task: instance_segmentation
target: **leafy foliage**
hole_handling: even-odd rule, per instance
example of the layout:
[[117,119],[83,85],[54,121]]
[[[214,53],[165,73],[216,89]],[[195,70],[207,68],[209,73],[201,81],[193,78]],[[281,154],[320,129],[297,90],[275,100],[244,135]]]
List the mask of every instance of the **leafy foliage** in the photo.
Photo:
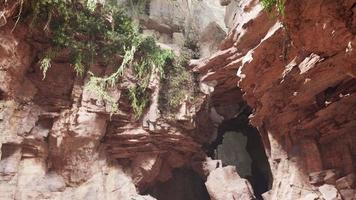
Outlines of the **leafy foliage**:
[[44,57],[40,62],[40,69],[42,70],[43,74],[43,81],[46,77],[46,74],[48,70],[51,66],[51,58],[49,57]]
[[194,100],[195,90],[196,87],[195,78],[189,71],[186,67],[188,64],[189,55],[183,54],[172,62],[170,67],[165,68],[164,75],[162,79],[162,87],[160,95],[160,106],[162,111],[167,114],[173,113],[177,111],[182,102],[186,101],[191,102]]
[[89,71],[90,78],[87,87],[98,94],[108,103],[112,104],[112,112],[116,112],[117,104],[113,98],[106,92],[109,87],[114,87],[128,67],[132,67],[135,77],[137,81],[136,85],[129,89],[129,95],[132,107],[136,116],[140,116],[149,102],[148,85],[151,75],[157,70],[163,76],[163,68],[167,61],[173,58],[173,54],[169,51],[165,51],[160,49],[152,38],[145,38],[140,35],[139,29],[130,18],[117,5],[116,0],[108,1],[103,5],[95,4],[96,1],[92,0],[81,1],[77,0],[35,0],[37,1],[29,1],[32,15],[31,24],[37,28],[42,28],[52,40],[51,49],[44,53],[45,56],[41,59],[40,64],[45,77],[46,71],[50,68],[52,60],[55,56],[47,56],[52,49],[56,49],[59,52],[64,50],[69,52],[71,62],[74,69],[79,76],[83,75],[89,68],[92,64],[97,64],[114,67],[116,71],[108,76],[102,77],[98,77]]
[[137,118],[142,115],[149,102],[149,97],[148,86],[150,81],[151,75],[157,73],[161,78],[164,74],[165,68],[170,61],[174,59],[173,51],[166,50],[162,50],[158,47],[157,47],[153,38],[146,38],[140,45],[135,57],[133,65],[133,70],[137,80],[138,80],[137,84],[129,89],[129,96],[131,103],[131,107],[132,107]]
[[265,9],[270,12],[274,8],[276,8],[278,12],[279,15],[283,15],[284,13],[285,5],[284,7],[285,1],[286,0],[261,0],[261,3],[264,8]]
[[142,87],[138,85],[132,86],[134,87],[129,88],[129,97],[131,102],[131,106],[134,112],[136,117],[140,117],[143,113],[145,109],[149,102],[149,94],[146,92],[146,88]]

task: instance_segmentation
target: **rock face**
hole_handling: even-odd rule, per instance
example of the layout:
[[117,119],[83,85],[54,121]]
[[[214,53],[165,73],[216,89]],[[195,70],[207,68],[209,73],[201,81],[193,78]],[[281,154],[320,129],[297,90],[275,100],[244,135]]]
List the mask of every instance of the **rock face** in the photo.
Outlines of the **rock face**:
[[[356,137],[354,133],[356,122],[356,78],[355,25],[354,17],[355,1],[330,1],[318,0],[312,1],[302,0],[298,1],[288,0],[285,5],[285,15],[278,20],[269,16],[256,1],[241,1],[231,2],[228,9],[226,21],[231,29],[227,37],[220,47],[220,51],[208,58],[192,63],[194,70],[202,74],[201,81],[206,84],[214,83],[214,90],[210,95],[214,102],[220,99],[240,95],[238,91],[231,95],[231,90],[237,86],[242,90],[243,97],[254,111],[249,120],[260,131],[270,163],[273,175],[273,185],[270,192],[270,199],[299,199],[314,191],[321,197],[328,199],[337,199],[341,198],[339,193],[335,187],[335,180],[355,171],[355,147]],[[308,174],[325,170],[339,170],[339,174],[324,174],[322,180],[325,185],[318,188],[312,185],[315,181],[309,182]]]
[[[194,178],[201,188],[203,179],[211,199],[219,200],[264,198],[272,200],[319,199],[356,199],[355,181],[356,153],[354,131],[356,127],[356,56],[355,49],[356,19],[355,0],[286,0],[284,17],[271,17],[256,0],[184,1],[151,0],[145,18],[139,20],[145,27],[144,34],[155,36],[163,46],[168,46],[175,50],[183,49],[187,40],[194,39],[188,45],[191,50],[198,46],[196,50],[204,59],[191,61],[191,67],[199,76],[200,95],[193,106],[183,102],[175,121],[165,118],[159,111],[158,105],[159,85],[157,80],[151,80],[150,87],[152,94],[150,106],[140,121],[134,118],[125,93],[130,83],[130,72],[125,73],[124,80],[109,93],[119,104],[119,111],[111,115],[109,105],[86,87],[89,77],[77,77],[68,60],[61,58],[54,61],[45,78],[38,64],[40,51],[45,45],[40,33],[31,33],[26,24],[20,23],[15,27],[14,14],[21,1],[5,1],[5,6],[0,15],[0,199],[26,200],[31,199],[106,199],[110,200],[155,199],[144,191],[150,191],[158,197],[169,198],[162,189],[176,192],[187,187],[179,186],[177,190],[172,190],[174,183],[184,184],[190,176],[182,175],[177,178],[174,172],[177,168],[188,168]],[[255,196],[252,186],[259,183],[250,183],[239,175],[232,166],[221,166],[223,162],[207,157],[209,148],[218,139],[220,126],[226,121],[239,118],[249,105],[253,112],[249,117],[250,123],[259,130],[273,177],[269,191]],[[91,66],[91,71],[98,75],[109,74],[111,69],[100,66]],[[206,193],[198,193],[200,198],[208,198]],[[240,146],[236,150],[238,154],[245,149]]]
[[[183,106],[179,115],[179,123],[173,124],[158,113],[157,94],[159,86],[156,80],[152,80],[151,86],[153,93],[151,106],[144,117],[139,120],[135,119],[128,103],[128,97],[125,93],[130,82],[126,79],[109,93],[119,104],[120,110],[113,114],[105,101],[86,87],[89,77],[78,77],[73,70],[69,60],[63,57],[53,60],[52,65],[44,77],[39,65],[39,58],[41,50],[47,43],[40,39],[40,33],[32,33],[27,25],[19,22],[14,30],[15,21],[8,17],[6,22],[0,28],[0,174],[0,199],[16,199],[20,200],[31,199],[120,199],[125,200],[154,198],[138,194],[157,181],[166,181],[171,178],[173,169],[178,168],[198,166],[205,160],[205,154],[201,148],[203,141],[195,132],[194,109],[199,109],[200,104],[189,106]],[[92,66],[91,71],[98,75],[108,74],[110,69],[100,66]],[[18,5],[8,2],[4,4],[7,18]],[[125,77],[130,77],[129,71]]]
[[146,13],[140,16],[140,20],[146,29],[148,34],[156,37],[158,41],[168,45],[175,50],[183,48],[187,48],[194,51],[195,57],[204,57],[209,56],[217,50],[220,42],[226,37],[226,30],[224,20],[224,7],[220,5],[218,1],[212,0],[198,1],[200,0],[192,0],[188,1],[184,0],[173,1],[159,0],[152,0],[147,2],[147,8]]
[[[14,24],[8,24],[1,28],[1,64],[0,77],[2,98],[0,100],[0,144],[1,149],[0,174],[0,199],[128,199],[137,195],[136,189],[131,176],[124,172],[123,168],[113,159],[107,158],[105,149],[101,142],[106,132],[109,116],[97,110],[90,109],[88,104],[83,97],[89,95],[82,89],[83,82],[75,78],[69,64],[56,64],[48,73],[46,79],[42,81],[42,73],[34,63],[36,58],[30,44],[25,41],[26,28],[20,25],[12,35],[9,28]],[[105,106],[91,105],[96,106],[105,110]]]

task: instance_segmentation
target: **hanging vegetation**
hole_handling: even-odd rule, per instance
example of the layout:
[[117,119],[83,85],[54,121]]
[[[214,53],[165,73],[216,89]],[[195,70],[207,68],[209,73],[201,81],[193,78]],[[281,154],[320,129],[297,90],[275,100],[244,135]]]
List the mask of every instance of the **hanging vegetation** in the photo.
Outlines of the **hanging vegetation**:
[[[109,87],[114,87],[118,82],[128,67],[132,68],[137,81],[136,85],[129,89],[130,102],[136,117],[141,116],[145,108],[149,102],[148,85],[151,76],[156,68],[163,75],[163,69],[168,60],[172,60],[174,56],[170,51],[160,49],[152,38],[142,36],[137,25],[133,23],[132,19],[125,14],[123,9],[119,8],[116,1],[107,1],[104,5],[96,3],[92,0],[81,1],[77,0],[38,0],[34,1],[28,1],[26,5],[29,10],[29,18],[31,26],[38,29],[41,28],[45,31],[52,41],[51,48],[43,52],[43,56],[39,63],[45,79],[47,70],[51,67],[51,62],[55,58],[57,53],[63,50],[69,51],[70,61],[78,76],[81,76],[88,72],[90,77],[87,87],[96,93],[112,106],[112,112],[115,112],[117,108],[117,102],[106,92]],[[115,72],[108,76],[102,77],[97,77],[89,71],[89,66],[99,63],[104,66],[110,66],[115,68]]]

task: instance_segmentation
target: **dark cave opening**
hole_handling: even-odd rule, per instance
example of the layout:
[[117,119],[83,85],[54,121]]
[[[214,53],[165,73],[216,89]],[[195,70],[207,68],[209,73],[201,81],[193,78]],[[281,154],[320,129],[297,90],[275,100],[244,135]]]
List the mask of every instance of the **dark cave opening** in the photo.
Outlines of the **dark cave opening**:
[[1,89],[0,91],[0,100],[4,100],[5,98],[5,94]]
[[165,182],[159,182],[148,188],[144,193],[150,195],[158,200],[210,200],[209,195],[204,183],[205,182],[194,170],[184,168],[174,169],[172,178]]
[[228,120],[223,121],[219,126],[217,139],[210,145],[208,155],[215,159],[223,160],[222,161],[223,166],[231,165],[236,166],[237,171],[241,177],[247,179],[251,184],[254,190],[255,195],[258,200],[262,199],[261,195],[271,189],[273,180],[271,170],[261,137],[257,129],[249,124],[248,116],[250,115],[251,111],[250,109],[245,109],[238,117]]

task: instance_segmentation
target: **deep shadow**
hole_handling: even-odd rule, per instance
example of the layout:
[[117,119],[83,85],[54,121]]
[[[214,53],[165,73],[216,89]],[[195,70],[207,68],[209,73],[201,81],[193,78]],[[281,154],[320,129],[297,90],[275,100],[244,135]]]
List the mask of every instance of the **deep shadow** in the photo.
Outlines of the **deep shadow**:
[[195,172],[193,170],[181,168],[182,169],[177,169],[173,171],[173,177],[166,182],[159,182],[147,189],[144,193],[150,195],[154,197],[158,200],[210,200],[210,198],[204,183],[204,180]]
[[19,146],[15,144],[9,143],[4,143],[3,145],[2,143],[1,150],[1,154],[2,152],[0,160],[4,160],[8,158],[14,154],[19,148]]
[[4,100],[5,98],[5,94],[1,89],[0,91],[0,100]]
[[[219,127],[217,140],[212,143],[209,149],[208,155],[216,159],[221,159],[224,166],[229,165],[235,165],[239,174],[244,178],[248,179],[252,186],[254,190],[255,195],[257,199],[262,199],[261,194],[270,190],[273,182],[272,175],[269,164],[260,135],[257,129],[249,125],[248,117],[252,111],[248,108],[237,117],[233,119],[224,121]],[[230,144],[230,147],[225,147],[228,151],[224,150],[229,153],[231,158],[231,153],[242,154],[247,153],[249,158],[250,158],[250,162],[237,165],[235,164],[239,162],[239,160],[232,162],[231,159],[227,159],[222,154],[225,152],[218,152],[218,149],[224,149],[223,145]],[[231,144],[231,143],[236,142],[236,145],[240,145],[239,142],[241,141],[223,141],[226,140],[236,139],[236,138],[224,136],[227,132],[231,135],[232,134],[240,134],[239,138],[242,137],[247,138],[247,142],[244,148],[244,152],[238,152],[241,147],[234,147],[229,152],[228,148],[231,148]],[[250,173],[246,173],[246,168],[249,168]],[[236,155],[237,159],[242,156],[240,155]],[[219,158],[218,153],[220,156]]]

